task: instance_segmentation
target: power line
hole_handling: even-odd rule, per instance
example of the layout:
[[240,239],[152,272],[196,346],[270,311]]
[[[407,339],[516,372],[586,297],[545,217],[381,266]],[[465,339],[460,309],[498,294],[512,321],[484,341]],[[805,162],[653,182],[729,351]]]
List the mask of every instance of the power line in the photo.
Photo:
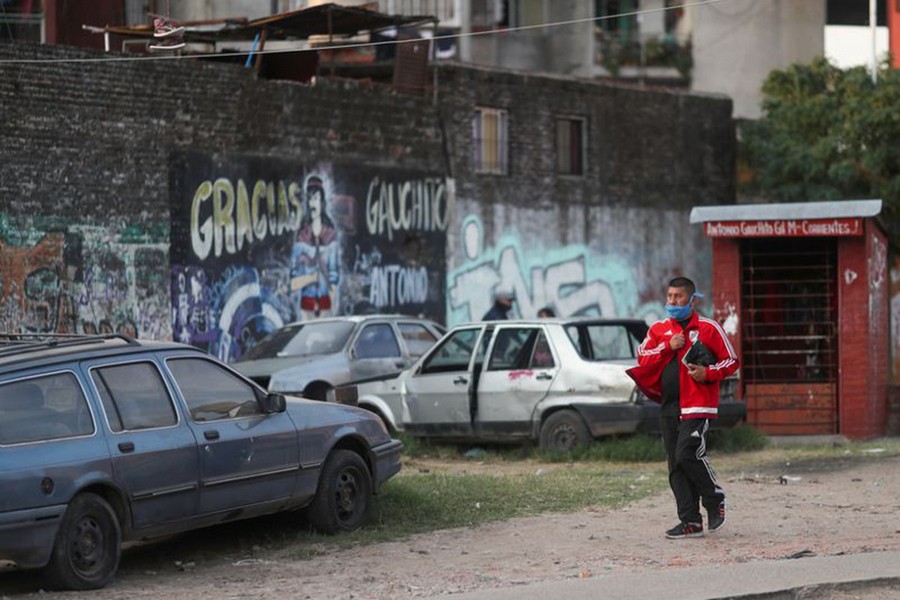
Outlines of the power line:
[[437,35],[427,38],[417,38],[329,45],[325,48],[301,48],[254,50],[183,55],[120,56],[81,58],[26,59],[0,59],[0,64],[47,64],[113,62],[127,62],[214,58],[242,57],[250,55],[287,54],[291,53],[316,52],[323,49],[332,50],[351,49],[421,42],[427,40],[432,42],[515,32],[596,22],[681,9],[691,7],[699,7],[728,2],[737,2],[742,0],[699,0],[678,5],[625,12],[616,14],[512,27],[474,32]]

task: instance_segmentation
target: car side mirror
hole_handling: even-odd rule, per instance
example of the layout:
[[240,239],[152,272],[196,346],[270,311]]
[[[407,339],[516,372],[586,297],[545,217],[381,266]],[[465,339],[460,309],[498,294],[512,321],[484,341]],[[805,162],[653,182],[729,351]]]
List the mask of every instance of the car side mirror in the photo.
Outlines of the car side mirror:
[[281,393],[273,392],[266,395],[262,402],[262,409],[267,414],[283,413],[286,409],[286,397]]

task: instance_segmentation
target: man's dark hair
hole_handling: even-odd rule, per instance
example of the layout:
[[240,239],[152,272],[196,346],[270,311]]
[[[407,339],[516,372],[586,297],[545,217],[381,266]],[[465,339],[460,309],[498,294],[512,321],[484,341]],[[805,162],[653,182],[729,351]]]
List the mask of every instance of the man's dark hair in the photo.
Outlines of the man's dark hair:
[[684,277],[675,277],[668,282],[668,287],[681,288],[685,288],[689,290],[690,294],[694,294],[696,290],[694,282],[688,278]]

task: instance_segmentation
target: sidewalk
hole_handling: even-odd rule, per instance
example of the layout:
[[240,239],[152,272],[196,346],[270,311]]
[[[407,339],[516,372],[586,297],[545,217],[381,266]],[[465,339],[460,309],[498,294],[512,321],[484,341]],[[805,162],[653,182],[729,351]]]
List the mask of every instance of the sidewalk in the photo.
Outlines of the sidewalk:
[[822,598],[824,592],[801,595],[789,593],[800,588],[823,586],[827,589],[840,588],[864,589],[868,585],[900,584],[900,552],[875,552],[861,554],[761,561],[719,566],[690,567],[649,572],[601,576],[589,579],[567,580],[453,595],[454,600],[546,600],[552,598],[565,598],[569,600],[623,600],[664,598],[668,600],[707,600],[732,598],[737,599],[770,600],[805,597]]

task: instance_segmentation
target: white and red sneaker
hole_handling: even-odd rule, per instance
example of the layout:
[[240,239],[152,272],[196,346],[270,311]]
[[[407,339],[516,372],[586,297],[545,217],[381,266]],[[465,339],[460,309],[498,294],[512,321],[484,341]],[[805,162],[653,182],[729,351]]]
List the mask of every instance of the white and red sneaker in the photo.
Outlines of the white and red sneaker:
[[166,38],[183,34],[186,29],[182,26],[176,25],[167,19],[162,17],[158,17],[154,19],[154,38]]

